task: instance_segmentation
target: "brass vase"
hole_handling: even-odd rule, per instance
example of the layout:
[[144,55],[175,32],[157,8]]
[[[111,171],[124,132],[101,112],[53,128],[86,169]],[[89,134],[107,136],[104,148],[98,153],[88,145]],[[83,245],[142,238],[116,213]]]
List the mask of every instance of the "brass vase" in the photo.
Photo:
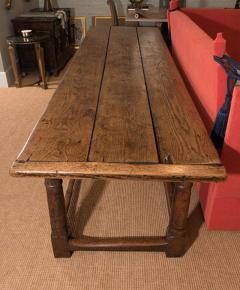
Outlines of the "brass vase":
[[44,12],[49,12],[53,11],[52,4],[51,5],[51,0],[44,0],[44,9],[43,7]]

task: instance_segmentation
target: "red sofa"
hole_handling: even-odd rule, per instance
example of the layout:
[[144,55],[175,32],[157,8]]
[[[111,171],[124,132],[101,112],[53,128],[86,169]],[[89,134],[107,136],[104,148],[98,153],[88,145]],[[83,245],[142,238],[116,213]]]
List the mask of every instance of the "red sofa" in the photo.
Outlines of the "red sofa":
[[[168,15],[169,21],[169,27],[171,36],[173,57],[178,65],[198,109],[210,135],[216,115],[224,101],[226,90],[226,75],[222,68],[213,59],[214,55],[222,56],[225,52],[235,59],[240,61],[240,9],[190,9],[186,8],[178,10],[169,11]],[[200,200],[208,228],[214,230],[240,230],[240,86],[236,86],[234,91],[229,119],[223,148],[220,154],[221,159],[227,170],[228,177],[226,182],[222,183],[199,184],[198,188]],[[176,8],[176,2],[172,1],[169,8]]]

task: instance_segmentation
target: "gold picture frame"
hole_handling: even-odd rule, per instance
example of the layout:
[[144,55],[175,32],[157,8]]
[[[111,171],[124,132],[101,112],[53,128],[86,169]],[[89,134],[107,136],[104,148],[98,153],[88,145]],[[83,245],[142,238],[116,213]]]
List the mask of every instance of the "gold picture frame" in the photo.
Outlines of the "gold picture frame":
[[[112,23],[112,19],[111,16],[92,16],[92,26],[101,25],[109,25],[109,27]],[[123,16],[119,16],[118,19],[119,19],[119,23],[120,25],[124,25],[125,23],[125,18],[127,17]]]
[[72,43],[71,45],[76,49],[78,49],[86,35],[86,17],[84,16],[73,16],[75,17],[71,17],[71,33]]
[[5,7],[6,9],[10,9],[12,4],[12,1],[10,0],[5,0]]

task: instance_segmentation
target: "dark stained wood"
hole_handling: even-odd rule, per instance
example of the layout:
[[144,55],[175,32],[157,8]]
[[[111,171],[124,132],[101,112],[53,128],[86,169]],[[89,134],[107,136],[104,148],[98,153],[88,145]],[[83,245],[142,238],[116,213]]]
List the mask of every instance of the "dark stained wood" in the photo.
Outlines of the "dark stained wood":
[[168,247],[167,245],[166,255],[169,257],[178,257],[183,255],[185,251],[186,228],[187,222],[188,214],[190,199],[191,195],[192,183],[180,183],[175,185],[175,187],[172,201],[171,212],[170,220],[167,233]]
[[71,257],[71,252],[68,247],[68,232],[67,227],[65,207],[64,202],[64,198],[62,184],[62,180],[58,179],[46,179],[45,182],[45,187],[46,185],[48,203],[50,219],[51,227],[52,231],[51,236],[52,243],[54,255],[56,258],[65,257]]
[[73,60],[64,79],[58,88],[50,102],[46,111],[40,120],[37,127],[31,137],[27,146],[24,151],[17,159],[24,161],[63,161],[67,162],[76,161],[86,161],[87,159],[93,128],[104,67],[108,42],[109,32],[109,27],[99,27],[90,30],[81,48],[76,54]]
[[157,28],[137,28],[145,75],[147,88],[150,102],[157,142],[159,149],[161,161],[163,161],[166,156],[170,156],[174,164],[221,164],[218,155],[209,138],[206,130],[178,71],[174,62],[162,37]]
[[17,177],[45,177],[60,178],[69,177],[75,179],[79,178],[122,179],[142,179],[147,180],[151,179],[169,181],[173,182],[180,181],[190,181],[213,182],[224,181],[226,178],[226,172],[223,166],[207,165],[183,165],[155,164],[134,164],[112,163],[106,163],[84,162],[80,163],[74,162],[50,162],[46,163],[40,162],[31,162],[23,163],[15,162],[10,171],[11,175]]
[[148,101],[143,75],[141,59],[136,32],[136,28],[116,27],[112,27],[105,70],[100,97],[97,117],[90,150],[89,161],[100,162],[152,163],[158,163],[158,158]]
[[165,237],[139,237],[117,238],[102,238],[86,237],[82,237],[77,239],[69,239],[69,246],[70,250],[74,251],[79,250],[109,250],[113,251],[115,250],[119,251],[123,250],[140,251],[165,251],[168,243]]

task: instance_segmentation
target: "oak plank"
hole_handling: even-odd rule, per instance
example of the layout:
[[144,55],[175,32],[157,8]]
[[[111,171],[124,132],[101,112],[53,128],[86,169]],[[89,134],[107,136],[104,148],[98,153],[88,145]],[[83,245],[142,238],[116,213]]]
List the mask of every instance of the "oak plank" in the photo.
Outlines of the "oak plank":
[[188,92],[182,79],[158,29],[142,27],[143,28],[137,28],[146,81],[152,114],[159,153],[162,163],[166,156],[170,156],[174,164],[221,164],[218,155],[209,137],[197,110]]
[[96,111],[99,94],[104,67],[108,42],[110,28],[106,27],[97,27],[89,31],[80,49],[76,54],[62,82],[56,91],[49,104],[44,114],[40,120],[29,141],[25,148],[18,158],[18,160],[40,161],[86,161],[87,159]]
[[108,52],[99,103],[97,117],[90,150],[89,161],[102,162],[117,162],[154,163],[158,163],[158,157],[153,128],[150,112],[145,84],[143,71],[136,30],[136,28],[130,27],[112,27],[110,36]]
[[211,182],[224,181],[226,178],[226,172],[223,166],[217,165],[183,165],[161,164],[137,164],[115,163],[89,162],[31,162],[22,163],[18,162],[14,162],[14,163],[10,170],[10,175],[17,177],[34,177],[61,178],[68,177],[74,179],[86,178],[107,179],[132,179],[151,180],[153,179],[173,182],[180,181],[192,181]]

